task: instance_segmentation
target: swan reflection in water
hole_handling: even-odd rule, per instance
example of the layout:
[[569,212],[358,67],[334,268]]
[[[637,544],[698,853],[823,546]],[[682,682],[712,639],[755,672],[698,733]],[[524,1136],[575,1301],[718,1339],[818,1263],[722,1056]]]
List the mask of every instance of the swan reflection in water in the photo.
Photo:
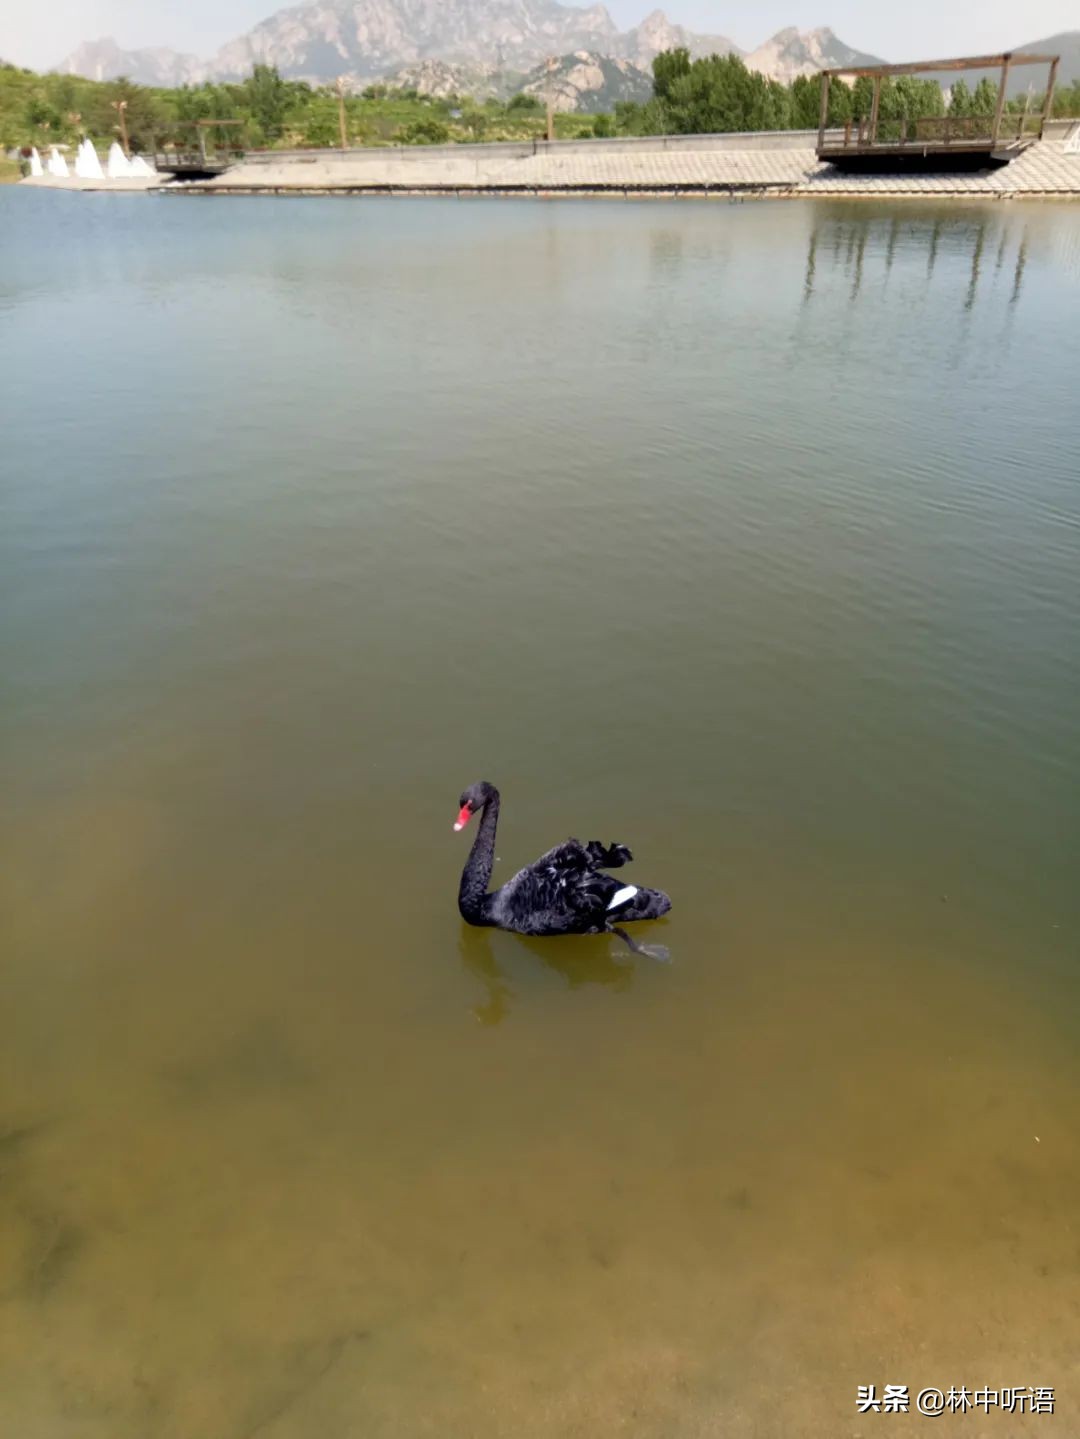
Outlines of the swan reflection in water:
[[633,983],[638,959],[622,951],[615,957],[610,936],[574,936],[557,940],[498,935],[497,931],[463,925],[459,937],[459,952],[464,968],[480,982],[485,992],[485,998],[470,1010],[478,1022],[486,1026],[496,1026],[507,1016],[517,995],[496,956],[495,943],[507,954],[524,952],[564,979],[568,990],[593,984],[604,985],[617,992],[627,992]]

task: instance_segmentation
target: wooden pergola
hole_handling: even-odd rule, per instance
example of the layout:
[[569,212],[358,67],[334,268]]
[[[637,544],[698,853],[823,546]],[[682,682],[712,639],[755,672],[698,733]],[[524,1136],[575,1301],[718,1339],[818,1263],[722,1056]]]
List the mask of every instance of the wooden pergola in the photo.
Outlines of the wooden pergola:
[[[155,167],[161,172],[192,176],[203,176],[222,173],[245,154],[242,135],[238,133],[235,142],[229,142],[228,131],[241,131],[245,122],[238,119],[206,119],[175,125],[169,139],[154,138]],[[226,131],[225,137],[216,137],[214,131]],[[177,139],[178,134],[189,138]]]
[[[1005,144],[1014,147],[1041,136],[1052,106],[1060,56],[1008,51],[1001,54],[889,65],[833,68],[821,71],[823,78],[817,152],[820,159],[831,160],[888,155],[928,155],[944,152],[991,156]],[[898,76],[1000,69],[996,107],[993,116],[909,116],[899,125],[899,135],[879,135],[879,116],[882,81]],[[848,122],[842,139],[827,138],[828,103],[831,80],[844,77],[873,79],[871,113],[854,127]],[[1004,124],[1007,82],[1013,66],[1048,65],[1049,78],[1041,115],[1030,117],[1027,111],[1016,117],[1015,134],[1011,124]],[[1038,120],[1037,133],[1028,133],[1028,122]]]

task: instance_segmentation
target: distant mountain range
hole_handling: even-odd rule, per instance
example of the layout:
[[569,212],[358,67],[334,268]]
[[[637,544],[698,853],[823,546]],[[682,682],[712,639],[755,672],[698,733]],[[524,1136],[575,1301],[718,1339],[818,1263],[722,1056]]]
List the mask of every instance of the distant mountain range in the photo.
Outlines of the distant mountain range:
[[547,65],[536,66],[516,88],[545,102],[550,86],[553,108],[562,111],[610,112],[618,101],[647,102],[652,96],[652,74],[629,60],[609,58],[594,52],[579,51],[559,58],[549,74]]
[[199,82],[209,77],[211,67],[196,56],[183,54],[166,47],[159,47],[127,50],[120,47],[113,37],[82,43],[55,68],[62,73],[77,75],[96,81],[112,80],[123,76],[139,84],[172,87]]
[[[691,33],[657,9],[632,30],[620,31],[602,3],[584,9],[550,0],[308,0],[273,14],[207,60],[165,48],[123,50],[112,38],[82,44],[59,65],[61,71],[101,80],[125,75],[139,83],[164,86],[242,79],[256,63],[275,65],[283,76],[323,83],[345,76],[354,87],[388,78],[428,93],[504,93],[539,87],[535,71],[551,56],[558,57],[555,88],[560,108],[608,108],[615,98],[646,98],[651,89],[650,63],[660,52],[684,45],[694,57],[713,53],[742,55],[749,67],[784,82],[828,67],[882,63],[879,58],[849,47],[827,28],[802,32],[784,28],[748,54],[723,35]],[[1080,79],[1080,30],[1017,48],[1062,54],[1061,81]],[[1009,88],[1022,91],[1034,75],[1020,71]]]
[[[81,44],[57,68],[99,80],[125,75],[140,83],[171,86],[208,80],[236,80],[248,75],[256,62],[275,65],[283,76],[325,83],[345,74],[355,82],[368,82],[429,62],[525,74],[550,57],[584,53],[648,70],[655,55],[682,45],[694,55],[743,53],[726,35],[692,33],[657,9],[631,30],[620,31],[602,4],[583,9],[551,0],[309,0],[277,12],[206,60],[164,48],[124,50],[111,38]],[[822,66],[874,60],[842,43],[828,28],[801,34],[792,29],[783,31],[746,57],[749,64],[785,80]]]
[[[1060,56],[1057,84],[1068,85],[1080,80],[1080,30],[1061,32],[1046,38],[1015,47],[1013,53],[1023,53]],[[1035,93],[1044,93],[1047,77],[1045,66],[1016,66],[1011,69],[1007,89],[1009,96],[1021,95],[1031,87]],[[995,82],[999,79],[1000,71],[992,69],[965,73],[963,77],[970,89],[984,76]],[[932,73],[925,77],[938,79],[943,86],[953,84],[958,76],[948,73]]]

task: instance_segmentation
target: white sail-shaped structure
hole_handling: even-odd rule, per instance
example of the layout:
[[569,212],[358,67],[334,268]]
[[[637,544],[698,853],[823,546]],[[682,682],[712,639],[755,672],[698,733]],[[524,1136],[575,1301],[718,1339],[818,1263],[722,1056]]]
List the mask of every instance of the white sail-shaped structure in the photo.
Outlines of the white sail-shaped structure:
[[84,139],[79,148],[75,165],[75,173],[79,178],[88,179],[103,179],[104,175],[97,153],[89,139]]
[[132,173],[131,163],[118,142],[114,140],[110,147],[107,160],[107,174],[110,179],[129,178]]
[[152,177],[155,172],[141,155],[133,155],[130,160],[130,175],[142,178]]
[[69,173],[67,162],[56,147],[52,146],[50,150],[48,165],[48,173],[52,176],[58,178],[69,178]]
[[30,160],[30,176],[36,178],[43,176],[44,170],[40,156],[37,148],[32,146]]

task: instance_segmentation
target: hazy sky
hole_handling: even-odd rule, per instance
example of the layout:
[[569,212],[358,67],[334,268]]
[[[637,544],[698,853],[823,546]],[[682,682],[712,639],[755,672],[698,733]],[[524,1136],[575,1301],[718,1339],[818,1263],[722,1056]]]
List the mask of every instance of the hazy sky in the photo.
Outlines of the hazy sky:
[[[1013,0],[989,0],[947,7],[938,0],[906,0],[906,4],[874,5],[849,0],[674,0],[660,5],[672,19],[697,30],[727,35],[744,49],[752,49],[780,27],[791,25],[804,29],[829,24],[847,44],[894,61],[998,50],[1080,26],[1080,0],[1035,0],[1020,6]],[[280,7],[274,0],[36,0],[0,0],[0,57],[42,69],[56,63],[81,41],[112,34],[124,48],[161,45],[206,56]],[[628,29],[655,6],[647,0],[607,0],[609,10],[620,25]]]

